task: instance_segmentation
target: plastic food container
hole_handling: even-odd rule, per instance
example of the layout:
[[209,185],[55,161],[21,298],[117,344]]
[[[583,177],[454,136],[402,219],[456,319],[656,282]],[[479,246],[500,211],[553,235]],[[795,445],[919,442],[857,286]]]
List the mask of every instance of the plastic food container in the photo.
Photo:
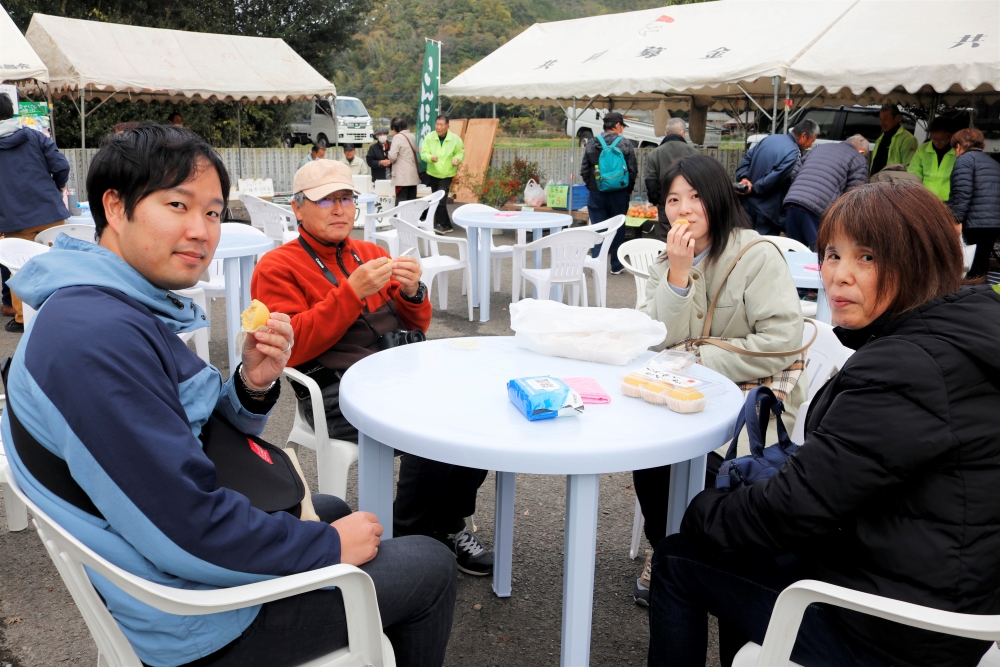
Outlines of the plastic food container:
[[651,392],[659,394],[666,389],[675,386],[670,383],[660,380],[640,370],[641,371],[624,372],[619,374],[620,390],[624,395],[635,398],[645,398],[644,390],[650,390]]
[[668,383],[660,381],[656,381],[648,383],[640,389],[640,394],[643,399],[648,402],[657,405],[667,405],[667,400],[668,393],[676,388],[672,385]]
[[672,410],[679,413],[696,413],[702,411],[705,407],[707,400],[706,396],[702,392],[697,389],[685,387],[675,387],[664,393],[664,403]]
[[676,373],[683,372],[692,366],[697,360],[697,356],[689,352],[669,350],[664,350],[648,362],[647,368],[659,371],[666,371]]

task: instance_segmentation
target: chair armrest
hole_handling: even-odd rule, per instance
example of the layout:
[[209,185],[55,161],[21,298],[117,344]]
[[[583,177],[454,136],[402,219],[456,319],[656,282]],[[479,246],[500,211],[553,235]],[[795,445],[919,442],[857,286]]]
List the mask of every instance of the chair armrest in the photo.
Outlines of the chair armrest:
[[328,438],[327,422],[321,389],[316,381],[303,373],[293,368],[287,367],[281,372],[287,377],[308,388],[313,414],[314,428],[317,438]]
[[761,667],[787,664],[806,608],[811,604],[818,603],[828,604],[918,628],[967,638],[994,641],[1000,636],[1000,616],[971,615],[939,610],[853,590],[814,580],[804,580],[792,584],[780,594],[773,609],[757,664]]

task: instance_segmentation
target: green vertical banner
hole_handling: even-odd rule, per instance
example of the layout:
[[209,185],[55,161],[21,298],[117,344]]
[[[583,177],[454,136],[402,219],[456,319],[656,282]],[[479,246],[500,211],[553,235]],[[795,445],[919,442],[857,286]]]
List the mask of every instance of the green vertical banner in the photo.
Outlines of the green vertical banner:
[[[425,38],[425,52],[421,82],[421,89],[417,120],[416,135],[418,139],[418,147],[422,142],[425,136],[434,130],[438,112],[440,73],[440,59],[441,43]],[[420,172],[426,171],[426,164],[418,158]]]

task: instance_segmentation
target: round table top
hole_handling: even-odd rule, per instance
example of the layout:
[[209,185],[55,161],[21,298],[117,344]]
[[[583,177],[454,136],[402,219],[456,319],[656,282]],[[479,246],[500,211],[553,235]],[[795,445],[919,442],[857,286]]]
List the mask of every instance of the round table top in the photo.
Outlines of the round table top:
[[266,236],[250,233],[224,231],[221,235],[219,244],[214,255],[214,259],[227,259],[257,255],[274,249],[275,245],[274,240]]
[[818,268],[806,268],[819,266],[818,254],[811,252],[786,252],[784,254],[786,259],[796,287],[803,289],[818,289],[821,285],[821,275]]
[[572,222],[570,215],[547,212],[505,212],[481,211],[465,213],[459,208],[452,215],[455,224],[464,227],[511,229],[533,229],[563,227],[569,226]]
[[[646,353],[624,367],[546,356],[515,346],[513,337],[480,337],[429,341],[385,350],[357,362],[345,374],[340,385],[340,406],[346,418],[364,434],[396,449],[435,460],[482,469],[539,474],[596,474],[647,468],[684,461],[707,453],[728,441],[744,396],[735,384],[707,368],[696,366],[685,373],[722,384],[722,393],[710,397],[703,412],[683,415],[621,394],[617,377],[623,370],[643,367],[654,353]],[[595,378],[611,397],[609,405],[587,405],[581,415],[529,422],[509,400],[506,385],[509,379],[542,375]]]

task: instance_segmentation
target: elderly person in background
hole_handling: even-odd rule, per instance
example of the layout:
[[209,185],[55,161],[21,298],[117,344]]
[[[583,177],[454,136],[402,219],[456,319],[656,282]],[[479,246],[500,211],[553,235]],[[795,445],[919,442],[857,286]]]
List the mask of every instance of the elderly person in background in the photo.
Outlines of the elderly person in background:
[[697,149],[685,140],[685,122],[679,118],[670,118],[666,124],[666,134],[659,147],[650,152],[645,161],[642,175],[650,202],[656,205],[658,214],[657,229],[657,237],[665,241],[669,230],[669,226],[664,209],[664,195],[661,191],[660,183],[664,174],[673,161],[681,157],[698,154]]
[[420,149],[420,157],[426,164],[427,183],[434,192],[443,191],[445,199],[438,205],[435,212],[434,229],[440,233],[448,234],[453,232],[452,223],[447,208],[447,195],[453,180],[457,175],[460,165],[465,158],[464,145],[461,138],[449,130],[450,122],[448,116],[440,115],[436,118],[435,131],[424,136]]
[[931,122],[929,129],[931,139],[920,146],[916,151],[913,158],[908,167],[909,172],[921,178],[923,185],[937,196],[943,202],[947,202],[950,197],[950,180],[956,157],[955,151],[951,146],[951,139],[953,131],[948,120],[939,116]]
[[774,134],[765,138],[746,153],[734,175],[742,185],[746,185],[748,189],[741,197],[741,203],[755,230],[761,235],[780,235],[784,228],[782,212],[782,202],[790,184],[793,171],[802,153],[809,149],[818,137],[819,127],[813,120],[805,119],[796,124],[785,134]]
[[[961,253],[951,214],[937,198],[921,187],[870,183],[847,192],[826,212],[818,239],[822,276],[839,340],[856,351],[813,398],[806,418],[804,443],[772,478],[727,491],[709,487],[696,496],[687,509],[679,532],[657,545],[652,567],[649,666],[704,667],[707,613],[718,617],[723,665],[746,640],[762,643],[775,602],[783,588],[800,579],[816,579],[860,591],[946,611],[981,615],[998,613],[1000,601],[1000,422],[995,416],[1000,390],[1000,296],[987,285],[962,287]],[[824,605],[808,607],[790,659],[806,667],[886,667],[893,665],[975,666],[992,643],[931,632]]]
[[304,157],[299,163],[297,169],[300,169],[311,162],[317,160],[325,159],[326,147],[318,144],[313,144],[310,150],[310,154]]
[[792,184],[784,200],[786,235],[814,249],[820,221],[827,208],[846,190],[866,182],[868,173],[867,159],[868,141],[861,135],[855,135],[842,142],[814,146],[793,170]]
[[1000,163],[983,153],[985,142],[983,133],[979,129],[968,128],[957,131],[951,138],[951,144],[957,156],[951,178],[949,206],[956,220],[962,227],[962,234],[966,244],[976,246],[975,256],[967,276],[973,278],[985,276],[988,270],[990,258],[996,240],[1000,234]]
[[385,180],[389,178],[391,162],[388,156],[388,130],[383,125],[375,129],[375,136],[376,140],[369,148],[366,156],[366,160],[369,167],[373,182],[379,180]]
[[350,143],[343,146],[344,156],[340,161],[348,166],[353,175],[368,175],[370,174],[366,160],[359,156],[355,145]]
[[396,203],[416,199],[416,193],[420,180],[417,157],[417,139],[408,129],[408,124],[405,118],[397,117],[392,120],[390,126],[393,134],[388,155],[392,169],[391,180],[396,192]]
[[884,169],[887,165],[900,164],[905,168],[910,164],[918,145],[916,137],[901,125],[901,115],[896,104],[886,104],[881,107],[879,114],[879,122],[883,132],[876,141],[871,158],[870,175],[874,176]]

